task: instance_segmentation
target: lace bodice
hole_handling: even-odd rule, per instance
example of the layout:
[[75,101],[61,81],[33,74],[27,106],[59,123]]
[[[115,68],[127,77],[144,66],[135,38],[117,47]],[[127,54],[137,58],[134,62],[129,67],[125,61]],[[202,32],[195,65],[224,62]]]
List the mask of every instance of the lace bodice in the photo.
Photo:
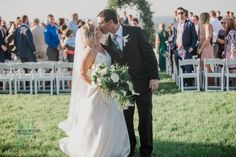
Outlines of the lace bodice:
[[109,53],[105,52],[105,54],[103,53],[97,52],[96,57],[94,63],[94,64],[98,64],[103,63],[107,65],[111,65],[111,55],[110,57]]

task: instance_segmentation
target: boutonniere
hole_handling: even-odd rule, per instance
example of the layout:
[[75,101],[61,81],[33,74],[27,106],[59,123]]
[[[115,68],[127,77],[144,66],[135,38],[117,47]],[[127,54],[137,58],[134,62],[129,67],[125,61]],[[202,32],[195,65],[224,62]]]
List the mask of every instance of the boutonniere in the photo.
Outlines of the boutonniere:
[[125,47],[127,43],[130,39],[130,37],[128,33],[126,36],[123,36],[123,43],[124,47]]

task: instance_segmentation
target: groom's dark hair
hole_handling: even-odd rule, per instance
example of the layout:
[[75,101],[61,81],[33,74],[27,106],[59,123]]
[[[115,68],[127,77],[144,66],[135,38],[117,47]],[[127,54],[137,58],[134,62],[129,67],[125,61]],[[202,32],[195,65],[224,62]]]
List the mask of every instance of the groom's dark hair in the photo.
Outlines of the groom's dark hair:
[[106,22],[110,21],[111,20],[116,24],[118,24],[118,19],[116,11],[111,9],[104,9],[104,10],[100,12],[97,16],[98,17],[103,17]]

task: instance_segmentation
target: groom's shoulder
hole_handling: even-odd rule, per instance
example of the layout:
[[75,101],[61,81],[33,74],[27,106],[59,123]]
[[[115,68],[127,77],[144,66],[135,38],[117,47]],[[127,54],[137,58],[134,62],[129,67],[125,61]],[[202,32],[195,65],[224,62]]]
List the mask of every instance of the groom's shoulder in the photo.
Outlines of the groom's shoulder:
[[137,33],[141,31],[142,29],[140,27],[128,26],[123,26],[123,30],[127,31],[127,32],[136,34]]

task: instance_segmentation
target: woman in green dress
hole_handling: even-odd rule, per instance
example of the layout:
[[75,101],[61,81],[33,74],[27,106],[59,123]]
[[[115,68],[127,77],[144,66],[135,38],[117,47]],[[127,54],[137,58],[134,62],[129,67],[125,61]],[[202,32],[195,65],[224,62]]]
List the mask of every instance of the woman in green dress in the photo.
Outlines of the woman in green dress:
[[159,65],[160,71],[165,71],[166,67],[165,59],[166,49],[167,51],[167,46],[166,42],[168,41],[169,35],[167,31],[165,30],[165,26],[162,22],[159,26],[159,32],[157,32],[156,37],[156,50],[159,55]]

